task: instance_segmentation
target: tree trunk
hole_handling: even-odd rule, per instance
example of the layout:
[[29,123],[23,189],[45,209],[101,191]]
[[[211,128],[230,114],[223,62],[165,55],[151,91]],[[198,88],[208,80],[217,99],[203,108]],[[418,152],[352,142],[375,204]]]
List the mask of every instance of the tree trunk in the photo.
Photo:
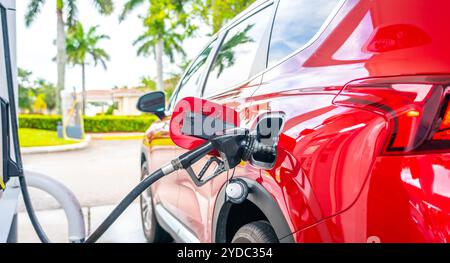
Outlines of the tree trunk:
[[158,90],[163,91],[164,91],[163,69],[163,47],[164,45],[163,40],[160,40],[157,44],[155,48],[156,58],[157,79],[157,86]]
[[82,66],[82,113],[83,117],[85,115],[86,105],[86,80],[85,67],[85,63],[82,63],[81,68]]
[[66,58],[66,40],[65,27],[63,17],[63,9],[57,9],[57,37],[56,41],[57,49],[57,91],[56,106],[57,112],[61,112],[61,92],[65,87],[65,80]]

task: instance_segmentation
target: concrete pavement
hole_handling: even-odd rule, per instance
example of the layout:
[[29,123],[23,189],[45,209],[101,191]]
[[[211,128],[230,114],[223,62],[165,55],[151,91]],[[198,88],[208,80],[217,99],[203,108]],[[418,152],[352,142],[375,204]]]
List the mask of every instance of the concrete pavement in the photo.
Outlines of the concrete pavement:
[[119,133],[91,133],[87,135],[90,136],[95,140],[142,140],[144,133],[140,132],[128,133],[123,133],[117,132]]
[[[127,140],[113,141],[93,140],[88,148],[77,151],[28,155],[23,156],[24,166],[28,169],[44,173],[60,181],[73,191],[80,201],[86,218],[87,228],[94,229],[123,197],[140,181],[140,140]],[[50,238],[59,242],[67,242],[67,223],[63,212],[53,198],[39,190],[31,189],[30,193],[35,207],[38,211],[38,217],[42,220],[42,224],[49,233]],[[144,242],[145,240],[142,234],[139,210],[137,202],[125,212],[125,213],[101,241],[106,242]],[[19,204],[19,227],[19,242],[32,242],[37,240],[22,204]]]
[[[132,204],[124,213],[98,241],[101,243],[146,243],[142,230],[138,204]],[[37,212],[37,215],[44,230],[52,242],[57,243],[68,243],[68,231],[67,220],[65,216],[64,211],[60,209]],[[85,217],[85,221],[87,234],[92,233],[100,224],[112,210],[116,206],[101,206],[89,208],[83,208],[83,213]],[[39,240],[25,211],[18,214],[18,243],[39,243]]]
[[[82,207],[91,207],[115,204],[123,198],[140,180],[140,140],[112,141],[99,141],[93,140],[89,148],[77,151],[56,153],[29,155],[23,156],[24,166],[28,169],[44,173],[60,181],[73,191],[80,201]],[[50,197],[37,190],[31,192],[36,209],[40,210],[58,208]]]

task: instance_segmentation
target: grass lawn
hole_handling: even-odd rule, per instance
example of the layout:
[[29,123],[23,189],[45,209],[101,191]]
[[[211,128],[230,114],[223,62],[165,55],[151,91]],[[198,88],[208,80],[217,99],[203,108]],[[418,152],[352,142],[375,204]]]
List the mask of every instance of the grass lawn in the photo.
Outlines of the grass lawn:
[[51,131],[34,129],[30,129],[20,128],[19,133],[20,147],[30,147],[49,146],[64,145],[77,143],[79,141],[73,140],[67,140],[58,138],[56,131]]

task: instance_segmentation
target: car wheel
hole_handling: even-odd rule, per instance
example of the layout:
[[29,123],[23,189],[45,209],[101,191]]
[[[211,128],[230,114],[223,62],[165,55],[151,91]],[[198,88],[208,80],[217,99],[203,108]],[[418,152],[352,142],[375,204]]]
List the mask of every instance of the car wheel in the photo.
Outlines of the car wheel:
[[[157,221],[154,211],[152,192],[150,187],[140,195],[140,209],[142,225],[143,230],[146,240],[150,243],[161,243],[170,242],[172,239],[170,235],[161,227]],[[141,181],[148,175],[148,168],[146,160],[142,165],[141,170]]]
[[278,243],[279,241],[273,229],[270,224],[266,221],[257,221],[245,225],[240,228],[232,239],[232,243]]

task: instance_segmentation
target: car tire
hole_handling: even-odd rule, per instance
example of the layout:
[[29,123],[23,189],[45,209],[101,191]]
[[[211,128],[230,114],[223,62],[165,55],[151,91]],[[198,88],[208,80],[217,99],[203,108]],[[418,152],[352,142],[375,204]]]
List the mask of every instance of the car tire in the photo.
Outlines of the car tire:
[[[144,235],[148,243],[164,243],[171,242],[172,238],[160,225],[157,221],[154,211],[153,200],[152,192],[150,187],[140,195],[140,210],[142,226]],[[146,160],[141,167],[141,181],[148,175],[148,166]]]
[[243,226],[237,231],[232,240],[232,243],[278,243],[279,241],[277,237],[275,232],[270,224],[266,221],[256,221]]

